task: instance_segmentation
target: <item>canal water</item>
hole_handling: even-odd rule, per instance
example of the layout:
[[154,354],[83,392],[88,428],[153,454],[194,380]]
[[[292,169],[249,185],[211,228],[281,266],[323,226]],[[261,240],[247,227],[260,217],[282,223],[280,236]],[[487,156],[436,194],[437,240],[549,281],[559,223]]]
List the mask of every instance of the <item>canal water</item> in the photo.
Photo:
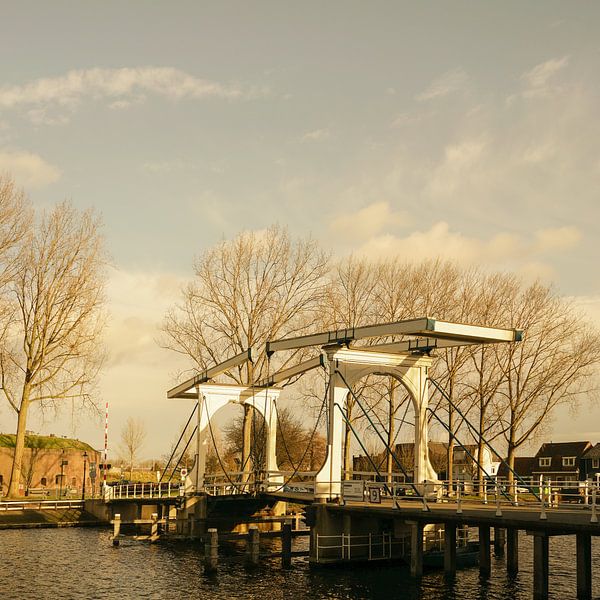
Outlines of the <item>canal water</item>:
[[[282,569],[278,559],[267,559],[257,568],[248,568],[232,548],[224,548],[217,576],[203,575],[201,545],[183,542],[162,542],[154,545],[126,540],[117,549],[111,545],[110,532],[105,529],[70,529],[10,530],[0,531],[0,599],[99,599],[250,599],[263,600],[294,599],[365,600],[369,599],[440,600],[529,600],[532,596],[532,540],[522,533],[520,543],[520,572],[516,579],[508,580],[502,559],[493,559],[491,577],[487,580],[480,579],[477,567],[460,570],[453,582],[446,581],[443,572],[427,571],[418,584],[413,581],[405,567],[376,565],[365,567],[309,568],[306,558],[294,559],[292,568]],[[575,545],[573,537],[551,538],[550,586],[552,599],[563,600],[575,598]],[[600,597],[600,540],[593,540],[595,597]]]

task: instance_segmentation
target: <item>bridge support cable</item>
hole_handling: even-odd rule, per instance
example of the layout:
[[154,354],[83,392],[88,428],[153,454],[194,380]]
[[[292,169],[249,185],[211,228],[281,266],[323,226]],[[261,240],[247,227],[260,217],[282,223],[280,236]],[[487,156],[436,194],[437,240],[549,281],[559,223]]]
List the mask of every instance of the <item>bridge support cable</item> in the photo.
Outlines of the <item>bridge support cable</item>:
[[[232,480],[227,472],[220,456],[219,450],[218,450],[211,423],[210,415],[208,411],[208,407],[205,405],[208,427],[215,452],[217,459],[223,473],[228,481],[232,486],[233,489],[239,489],[239,485]],[[242,481],[242,487],[246,485],[246,483]]]
[[473,432],[476,438],[481,439],[484,443],[500,460],[522,485],[528,489],[535,496],[537,500],[541,501],[539,495],[533,491],[533,486],[527,485],[520,475],[508,464],[486,439],[479,432],[472,423],[468,420],[466,416],[450,398],[441,385],[435,380],[429,377],[429,380],[461,417],[466,424]]
[[[487,472],[483,466],[474,456],[468,449],[465,445],[463,445],[457,437],[453,435],[454,439],[460,443],[461,447],[466,453],[473,462],[475,464],[481,469],[485,476],[491,480],[492,476]],[[446,430],[448,433],[452,434],[452,433],[448,425],[435,413],[434,409],[428,407],[427,409],[438,421]],[[512,502],[512,499],[506,491],[500,490],[502,494],[508,501]]]
[[198,426],[196,425],[190,437],[190,438],[186,444],[170,476],[168,482],[172,482],[171,481],[174,475],[177,468],[181,462],[192,440],[198,429]]
[[158,483],[160,484],[162,481],[177,450],[194,415],[198,407],[198,404],[195,404],[193,409],[186,423],[171,455],[168,460],[167,464],[165,468],[162,472]]
[[[388,445],[387,442],[380,433],[360,401],[358,397],[349,385],[342,373],[336,369],[335,373],[338,374],[348,390],[371,425],[382,443],[391,456],[393,461],[403,474],[407,481],[409,478],[407,472]],[[421,498],[424,505],[424,509],[430,510],[425,499],[424,495],[420,493],[414,483],[415,482],[408,482],[417,496]],[[386,432],[385,427],[383,427],[385,433]]]
[[[285,449],[293,469],[293,471],[289,478],[281,484],[280,489],[282,489],[292,481],[292,480],[297,474],[311,446],[325,408],[328,403],[327,400],[329,388],[329,381],[326,387],[323,401],[308,443],[297,467],[294,466],[284,441],[284,445]],[[281,427],[279,420],[278,413],[277,414],[278,424],[280,433],[282,433]],[[283,433],[282,435],[282,440],[284,440]]]
[[338,403],[334,403],[342,415],[343,419],[353,434],[371,465],[379,478],[383,479],[384,488],[392,499],[397,509],[400,510],[400,506],[393,492],[393,487],[389,488],[387,481],[383,477],[377,466],[371,457],[361,440],[355,429],[351,423],[342,407]]

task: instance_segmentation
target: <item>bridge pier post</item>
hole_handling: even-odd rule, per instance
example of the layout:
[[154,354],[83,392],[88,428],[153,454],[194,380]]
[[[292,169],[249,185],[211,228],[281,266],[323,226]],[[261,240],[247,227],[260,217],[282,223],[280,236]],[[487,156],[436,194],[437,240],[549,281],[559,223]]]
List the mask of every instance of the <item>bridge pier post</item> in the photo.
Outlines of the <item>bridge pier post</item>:
[[218,564],[218,532],[216,528],[209,528],[205,540],[204,569],[206,573],[212,573],[216,572]]
[[120,514],[116,514],[114,515],[113,524],[113,545],[118,547],[119,543],[119,538],[121,526],[121,516]]
[[592,575],[591,538],[591,534],[579,533],[576,536],[577,571],[577,600],[591,600],[592,596]]
[[152,519],[150,537],[151,541],[154,541],[158,539],[158,513],[152,513],[151,517]]
[[533,565],[533,596],[534,600],[547,600],[549,593],[549,536],[544,532],[536,532],[533,533],[534,550]]
[[282,525],[281,534],[282,556],[282,567],[291,567],[292,545],[292,527],[291,523],[285,523]]
[[257,525],[250,525],[248,532],[248,537],[246,557],[249,564],[256,565],[259,563],[260,544],[260,532]]
[[490,540],[490,527],[481,525],[479,527],[479,558],[480,574],[485,577],[489,576],[491,572]]
[[515,576],[518,572],[519,568],[518,547],[519,530],[515,528],[509,528],[506,530],[507,544],[507,571],[510,576]]
[[444,526],[444,565],[445,575],[453,577],[456,573],[456,524],[452,523],[446,523]]
[[423,537],[424,525],[420,522],[410,522],[411,528],[411,545],[410,568],[411,575],[414,577],[421,577],[423,572]]
[[502,556],[504,555],[506,540],[506,529],[499,527],[494,527],[494,552],[495,556]]

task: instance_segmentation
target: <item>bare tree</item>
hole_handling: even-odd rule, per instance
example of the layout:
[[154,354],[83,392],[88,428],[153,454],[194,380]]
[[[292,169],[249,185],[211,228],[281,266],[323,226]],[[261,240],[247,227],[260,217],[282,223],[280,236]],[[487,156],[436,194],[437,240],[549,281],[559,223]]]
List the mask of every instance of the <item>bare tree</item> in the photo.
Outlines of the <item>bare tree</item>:
[[[305,333],[314,323],[321,306],[328,263],[328,254],[322,251],[313,239],[293,240],[285,229],[274,226],[263,232],[243,232],[231,241],[225,241],[208,250],[197,259],[194,266],[195,279],[183,289],[181,302],[167,313],[162,328],[164,335],[161,343],[166,347],[186,356],[198,371],[219,362],[252,346],[262,346],[267,340]],[[261,353],[256,362],[247,364],[224,376],[236,383],[249,385],[297,357],[301,353],[282,353],[273,357],[273,364]],[[245,410],[243,454],[242,461],[245,470],[250,471],[250,440],[253,409],[247,404]]]
[[[600,334],[589,324],[588,320],[579,315],[571,304],[557,296],[551,287],[536,283],[526,288],[521,288],[512,298],[508,308],[511,325],[523,328],[525,332],[524,341],[495,348],[497,361],[501,368],[503,380],[499,388],[500,408],[504,423],[504,435],[508,448],[508,463],[513,468],[516,451],[535,436],[537,432],[549,422],[556,407],[567,404],[573,408],[580,397],[596,390],[597,381],[594,377],[600,360]],[[509,472],[509,482],[513,481],[512,472]]]
[[30,231],[16,260],[15,274],[10,283],[11,295],[15,303],[11,321],[7,328],[0,354],[0,362],[2,385],[9,403],[17,414],[16,446],[8,493],[14,497],[19,492],[27,417],[32,405],[57,408],[64,401],[79,401],[93,408],[94,384],[103,359],[100,337],[105,322],[103,309],[106,256],[98,218],[90,212],[79,213],[66,202],[42,215],[36,227]]
[[129,479],[131,479],[135,460],[143,446],[147,434],[144,422],[138,418],[129,417],[126,422],[121,431],[121,450],[129,466]]

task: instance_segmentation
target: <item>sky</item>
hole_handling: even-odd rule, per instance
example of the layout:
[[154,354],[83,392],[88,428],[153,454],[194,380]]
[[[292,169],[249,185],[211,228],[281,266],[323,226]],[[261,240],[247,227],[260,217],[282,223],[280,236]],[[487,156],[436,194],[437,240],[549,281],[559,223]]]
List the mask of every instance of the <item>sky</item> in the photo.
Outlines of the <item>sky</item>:
[[[165,395],[185,363],[156,344],[160,320],[192,273],[192,260],[210,246],[245,229],[259,230],[277,222],[299,236],[312,235],[339,257],[352,253],[372,258],[394,255],[410,258],[439,256],[553,282],[560,293],[571,298],[600,326],[599,224],[600,216],[600,41],[597,32],[599,2],[354,2],[120,2],[2,1],[0,28],[0,172],[10,172],[40,209],[67,198],[78,208],[94,207],[102,216],[112,263],[108,285],[110,320],[106,342],[111,356],[100,382],[101,402],[110,401],[110,449],[116,452],[120,430],[129,415],[141,415],[149,433],[143,453],[149,457],[165,454],[191,408],[188,401],[167,401]],[[56,419],[49,415],[32,418],[31,430],[75,436],[102,447],[104,420],[66,411]],[[600,442],[600,409],[585,400],[576,414],[556,419],[548,436],[556,441],[575,437]],[[0,430],[12,431],[15,421],[6,405],[0,407]]]

